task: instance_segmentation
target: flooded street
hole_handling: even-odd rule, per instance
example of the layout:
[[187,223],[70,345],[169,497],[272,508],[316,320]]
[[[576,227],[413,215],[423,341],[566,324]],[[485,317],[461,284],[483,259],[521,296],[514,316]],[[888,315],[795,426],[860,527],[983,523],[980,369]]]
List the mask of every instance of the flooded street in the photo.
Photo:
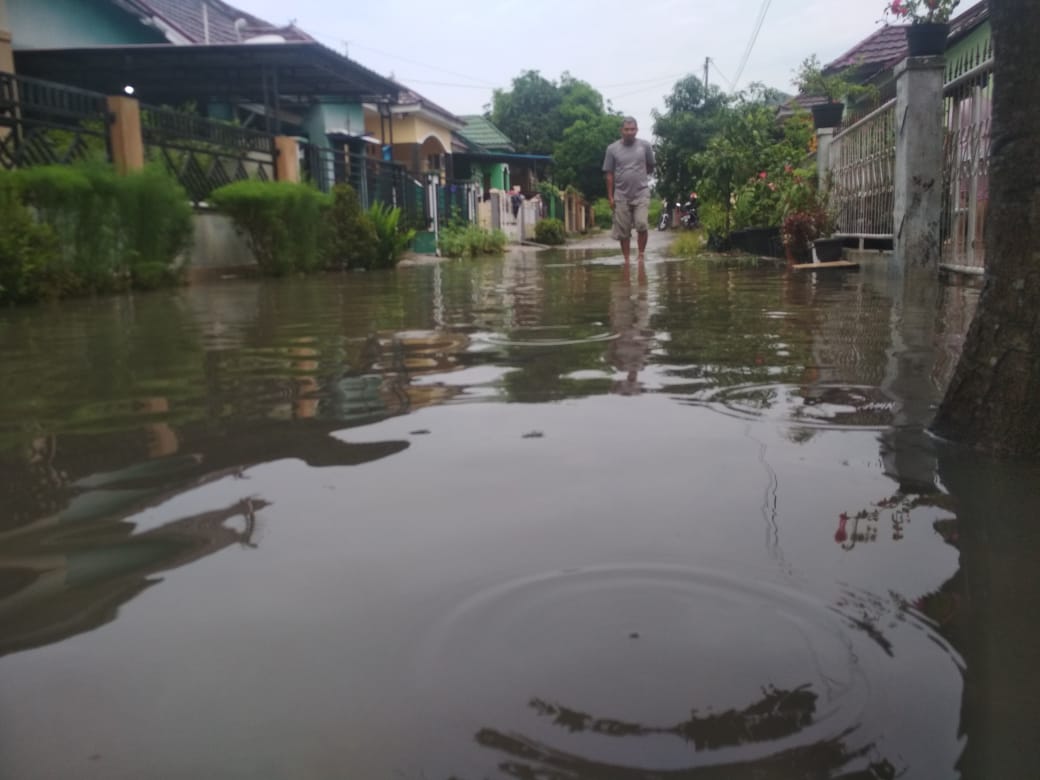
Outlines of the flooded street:
[[159,293],[0,311],[5,380],[0,385],[0,775],[5,778],[735,778],[1035,778],[1035,746],[1040,467],[993,463],[931,438],[925,430],[951,372],[978,295],[968,287],[895,281],[874,270],[807,274],[755,259],[671,260],[653,248],[643,277],[608,252],[514,252],[507,257],[283,281],[230,281]]

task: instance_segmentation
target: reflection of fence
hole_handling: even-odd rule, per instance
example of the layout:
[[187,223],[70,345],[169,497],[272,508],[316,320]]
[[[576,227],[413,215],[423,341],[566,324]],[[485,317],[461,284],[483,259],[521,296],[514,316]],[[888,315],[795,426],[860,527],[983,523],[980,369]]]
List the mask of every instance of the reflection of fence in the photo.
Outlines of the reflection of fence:
[[865,237],[890,237],[893,232],[895,143],[895,101],[891,100],[834,136],[830,148],[830,199],[837,211],[838,229],[840,233]]
[[403,166],[363,155],[301,142],[301,178],[327,193],[337,184],[346,183],[354,188],[364,209],[375,203],[401,208],[409,224],[418,224],[424,212],[423,191],[422,185],[409,176]]
[[71,163],[91,157],[110,160],[108,128],[111,120],[106,97],[100,94],[43,81],[0,72],[0,167],[8,169],[38,165]]
[[990,127],[993,81],[993,56],[992,41],[987,40],[946,64],[944,98],[945,134],[943,148],[943,209],[941,226],[942,260],[944,265],[968,269],[983,269],[985,261],[984,237],[988,196],[988,176],[990,149]]
[[147,158],[161,161],[178,180],[195,203],[203,202],[214,189],[232,182],[248,179],[274,180],[275,145],[273,136],[193,115],[160,108],[141,106],[141,132]]

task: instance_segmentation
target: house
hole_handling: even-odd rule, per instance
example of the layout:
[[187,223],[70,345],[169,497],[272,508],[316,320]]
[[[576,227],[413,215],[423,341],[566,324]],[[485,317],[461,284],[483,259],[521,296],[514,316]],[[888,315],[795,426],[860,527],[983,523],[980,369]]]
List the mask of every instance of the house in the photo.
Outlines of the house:
[[[294,25],[277,26],[219,0],[64,0],[60,3],[41,3],[36,0],[6,0],[14,63],[19,74],[109,94],[131,92],[146,105],[191,106],[202,115],[277,135],[296,136],[315,150],[315,160],[327,152],[349,162],[352,156],[400,163],[417,179],[432,171],[451,176],[451,133],[462,125],[461,119],[393,80],[380,75],[320,43]],[[311,164],[311,168],[325,170],[326,165]]]
[[476,182],[486,194],[493,189],[508,190],[518,187],[524,195],[529,197],[537,193],[539,181],[545,180],[553,158],[549,155],[541,155],[517,153],[511,139],[487,118],[480,115],[464,115],[461,120],[466,124],[454,134],[456,179]]

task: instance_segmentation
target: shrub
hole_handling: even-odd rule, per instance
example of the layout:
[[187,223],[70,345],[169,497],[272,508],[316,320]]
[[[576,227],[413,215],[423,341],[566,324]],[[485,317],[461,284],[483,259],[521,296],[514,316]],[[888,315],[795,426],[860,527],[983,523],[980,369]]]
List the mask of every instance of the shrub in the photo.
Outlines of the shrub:
[[37,221],[48,226],[56,237],[60,248],[58,257],[47,266],[47,295],[58,296],[78,293],[103,292],[139,286],[152,287],[178,279],[175,264],[179,255],[187,248],[192,232],[192,212],[183,189],[161,168],[153,167],[125,176],[118,176],[108,165],[93,162],[70,166],[44,166],[24,169],[13,174],[21,202],[31,207]]
[[236,228],[246,239],[263,273],[278,276],[293,272],[307,272],[323,266],[328,239],[324,218],[329,206],[329,197],[308,185],[288,182],[239,181],[217,189],[210,196],[210,201],[231,218]]
[[705,241],[700,231],[683,231],[677,235],[674,241],[669,245],[668,252],[672,256],[689,258],[702,254],[705,248]]
[[48,294],[48,276],[57,268],[60,258],[60,249],[57,238],[50,226],[36,222],[30,211],[21,201],[17,184],[12,174],[4,173],[0,175],[0,302],[34,301]]
[[451,257],[475,257],[482,254],[501,254],[506,246],[508,239],[504,232],[497,229],[489,231],[472,224],[456,224],[443,229],[439,236],[439,248],[442,256]]
[[369,210],[367,215],[374,228],[377,239],[376,251],[373,260],[373,267],[380,268],[393,268],[416,235],[415,229],[401,230],[399,224],[401,209],[380,203],[373,203]]
[[651,198],[648,210],[648,221],[651,228],[654,228],[659,223],[664,206],[662,199],[658,197]]
[[379,250],[380,239],[375,226],[370,217],[363,212],[356,192],[349,184],[339,184],[332,191],[333,200],[329,217],[331,234],[330,241],[329,264],[339,268],[368,268],[372,266]]
[[604,229],[611,229],[613,221],[613,213],[608,199],[604,197],[596,200],[593,205],[593,211],[594,221],[597,227]]
[[564,225],[561,220],[553,218],[548,218],[538,221],[535,225],[535,234],[536,240],[540,243],[550,245],[557,245],[564,244],[566,240]]

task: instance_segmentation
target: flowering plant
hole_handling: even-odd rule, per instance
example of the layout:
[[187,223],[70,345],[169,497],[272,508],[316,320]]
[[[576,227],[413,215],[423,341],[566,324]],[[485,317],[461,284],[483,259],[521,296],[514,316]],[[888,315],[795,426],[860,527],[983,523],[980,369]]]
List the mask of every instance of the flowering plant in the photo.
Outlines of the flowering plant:
[[890,0],[885,7],[885,13],[902,21],[908,21],[912,24],[925,23],[943,23],[948,22],[953,12],[959,4],[959,0]]

